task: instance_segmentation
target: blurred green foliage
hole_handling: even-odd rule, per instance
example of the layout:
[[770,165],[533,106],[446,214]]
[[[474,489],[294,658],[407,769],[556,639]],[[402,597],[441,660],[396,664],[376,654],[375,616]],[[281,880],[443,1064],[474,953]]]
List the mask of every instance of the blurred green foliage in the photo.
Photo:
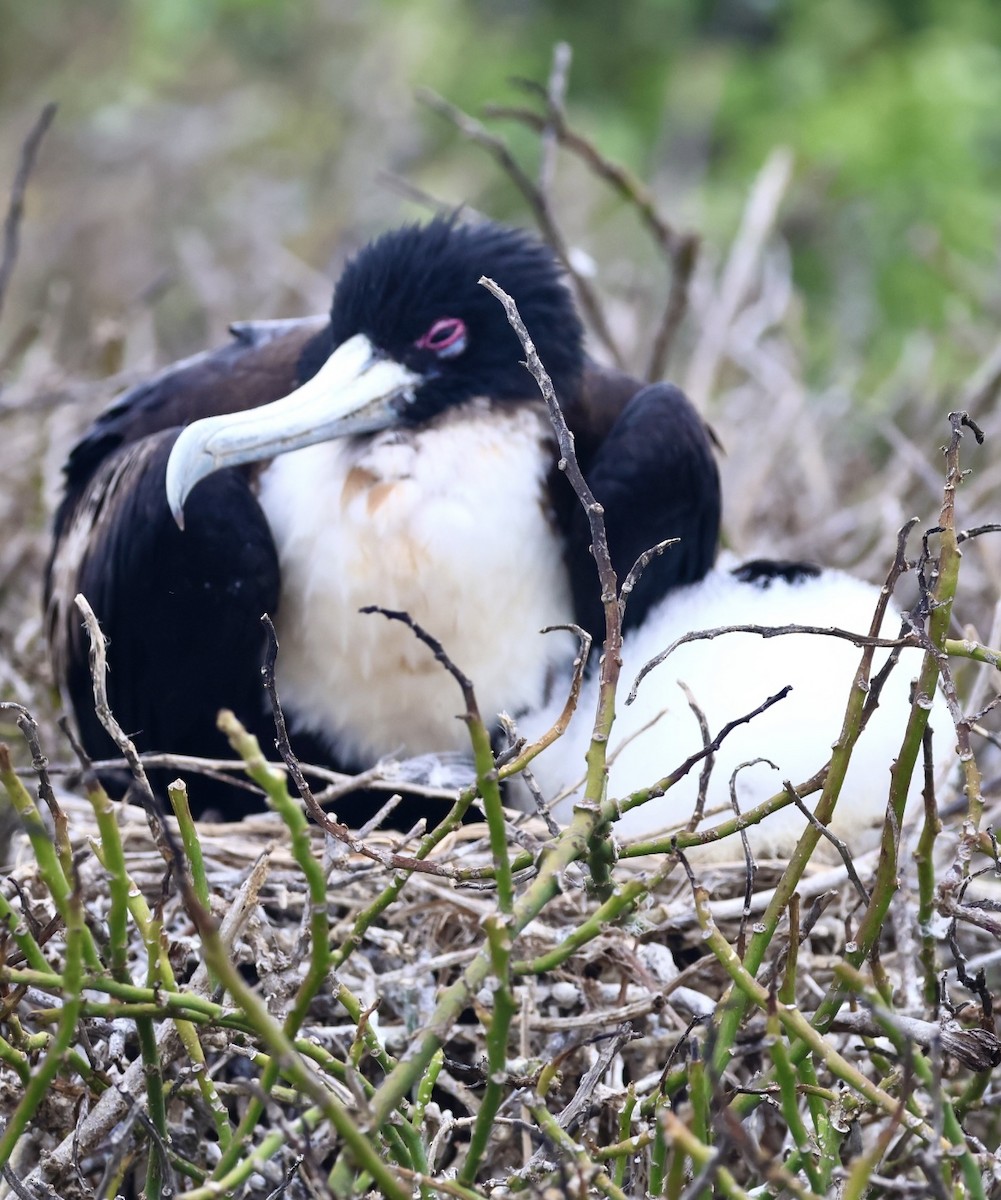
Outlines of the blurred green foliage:
[[[991,0],[646,0],[619,4],[592,0],[182,0],[0,0],[0,106],[20,119],[49,97],[61,100],[62,121],[84,159],[100,136],[136,124],[147,110],[169,113],[152,137],[192,141],[198,135],[210,143],[208,177],[198,186],[180,183],[184,162],[161,193],[165,222],[193,220],[229,193],[283,211],[274,233],[320,269],[345,229],[394,219],[388,199],[372,199],[373,182],[382,168],[404,175],[451,203],[466,200],[497,215],[525,219],[509,184],[449,129],[412,107],[410,89],[426,84],[474,113],[485,100],[519,100],[510,77],[545,80],[556,40],[573,45],[570,115],[603,150],[654,182],[666,213],[703,233],[709,245],[725,246],[737,226],[751,179],[774,144],[788,144],[796,151],[796,182],[784,208],[783,228],[805,303],[807,366],[819,378],[847,362],[872,379],[891,365],[913,330],[960,331],[968,313],[1001,308],[996,278],[1001,182],[1001,5]],[[221,239],[241,212],[223,208],[202,218],[208,236]],[[276,182],[269,200],[243,187],[252,169]],[[363,170],[344,146],[359,127],[369,151]],[[504,126],[517,147],[534,154],[532,139]],[[343,202],[349,178],[360,190],[354,205]],[[191,121],[170,113],[202,113]]]

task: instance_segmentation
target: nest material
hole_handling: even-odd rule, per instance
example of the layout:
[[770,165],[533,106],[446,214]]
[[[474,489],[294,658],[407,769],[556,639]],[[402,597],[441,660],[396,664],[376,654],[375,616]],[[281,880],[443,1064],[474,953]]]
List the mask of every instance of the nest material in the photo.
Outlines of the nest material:
[[[679,867],[624,922],[605,928],[560,965],[541,975],[519,974],[512,989],[517,1007],[503,1082],[505,1092],[486,1163],[494,1180],[568,1178],[577,1168],[541,1131],[526,1109],[547,1070],[546,1106],[567,1133],[591,1149],[622,1140],[622,1109],[630,1097],[654,1097],[670,1070],[712,1055],[704,1030],[730,984],[694,917],[690,882]],[[429,857],[429,872],[413,872],[402,892],[316,997],[301,1035],[377,1081],[381,1070],[358,1051],[361,1028],[337,999],[341,987],[356,998],[387,1054],[404,1058],[420,1040],[441,995],[482,948],[485,924],[497,912],[486,829],[472,824],[452,835]],[[309,895],[283,823],[272,813],[233,824],[199,826],[214,915],[225,924],[232,957],[279,1020],[286,1015],[302,982],[309,955]],[[117,1089],[113,1118],[80,1120],[87,1090],[70,1071],[39,1113],[19,1154],[20,1173],[43,1162],[43,1175],[63,1198],[82,1194],[76,1168],[91,1178],[112,1159],[145,1103],[133,1021],[89,1018],[78,1033],[89,1059]],[[421,1130],[431,1150],[430,1173],[461,1163],[486,1080],[487,1036],[495,1000],[489,985],[478,992],[444,1041],[445,1061]],[[797,1003],[808,1012],[823,994],[863,905],[843,869],[815,868],[800,884],[804,916],[797,974]],[[197,934],[140,807],[122,805],[118,818],[130,877],[162,915],[179,988],[211,993]],[[326,871],[332,945],[341,945],[390,879],[386,868],[337,844],[312,827],[312,851]],[[190,1062],[166,1020],[158,1023],[162,1070],[178,1089],[169,1108],[172,1148],[208,1170],[218,1156],[207,1115],[194,1096]],[[552,952],[599,907],[580,868],[565,872],[562,889],[516,941],[514,958],[527,961]],[[784,864],[760,864],[756,893],[745,908],[746,866],[717,864],[707,878],[719,927],[731,945],[742,945]],[[62,795],[89,926],[105,931],[109,906],[107,874],[90,849],[98,833],[91,806],[70,794]],[[209,1026],[202,1035],[209,1070],[232,1105],[244,1104],[255,1076],[253,1037]],[[302,1153],[318,1171],[338,1142],[322,1123],[307,1137],[294,1123],[305,1106],[287,1101],[281,1110],[271,1106],[257,1136],[277,1126],[288,1130],[288,1146],[260,1167],[272,1188]],[[915,897],[905,885],[894,904],[892,930],[882,952],[882,967],[904,995],[920,996],[914,941]],[[1000,1058],[997,1041],[973,1024],[969,1009],[963,1024],[947,1025],[947,1070],[984,1070]],[[750,1086],[771,1061],[765,1018],[759,1014],[744,1022],[724,1084]],[[10,880],[38,929],[54,916],[29,845],[21,838]],[[879,1034],[871,1018],[862,1018],[830,1043],[876,1075],[888,1044],[871,1040],[861,1059],[859,1034]],[[29,988],[18,1005],[25,1030],[51,1028],[32,1017],[59,999]],[[784,1136],[770,1101],[751,1121],[752,1136],[780,1147]],[[614,875],[620,888],[664,865],[660,856],[619,862]],[[789,932],[781,926],[762,979],[779,980]],[[868,1138],[886,1127],[887,1115],[862,1111],[847,1122]],[[540,823],[520,817],[518,840],[540,847],[547,836]],[[141,980],[147,950],[132,926],[131,974]],[[338,1091],[364,1124],[364,1101],[357,1086],[339,1084]],[[939,1026],[915,1019],[909,1035],[926,1044],[941,1036]],[[0,1091],[7,1109],[19,1098],[17,1079],[0,1069]],[[645,1169],[640,1155],[631,1169],[629,1195],[642,1195]],[[377,849],[402,851],[399,837],[376,834],[367,839]],[[963,935],[967,952],[988,948],[989,937]],[[865,879],[875,865],[872,854],[855,864]]]

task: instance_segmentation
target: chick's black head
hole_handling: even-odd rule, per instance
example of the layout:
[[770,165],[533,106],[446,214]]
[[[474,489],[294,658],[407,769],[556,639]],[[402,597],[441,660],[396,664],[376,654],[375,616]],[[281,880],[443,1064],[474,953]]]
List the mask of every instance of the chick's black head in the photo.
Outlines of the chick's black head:
[[410,225],[382,235],[358,252],[346,267],[338,283],[332,307],[330,349],[359,333],[366,335],[376,349],[418,373],[422,379],[405,419],[422,422],[448,407],[478,397],[516,401],[537,395],[537,386],[523,365],[524,352],[499,302],[478,282],[482,275],[493,279],[514,299],[559,397],[567,398],[577,391],[583,365],[583,330],[559,266],[550,250],[528,233],[491,223],[464,225],[451,218],[439,218],[424,226]]

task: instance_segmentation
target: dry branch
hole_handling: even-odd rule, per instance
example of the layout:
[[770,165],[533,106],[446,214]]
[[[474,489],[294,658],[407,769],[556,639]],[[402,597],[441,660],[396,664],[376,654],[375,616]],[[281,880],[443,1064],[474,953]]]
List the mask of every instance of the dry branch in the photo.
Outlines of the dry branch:
[[58,107],[53,101],[44,106],[34,125],[22,144],[19,164],[11,189],[3,230],[3,253],[0,259],[0,316],[18,255],[20,227],[23,214],[25,194],[41,143],[55,116]]

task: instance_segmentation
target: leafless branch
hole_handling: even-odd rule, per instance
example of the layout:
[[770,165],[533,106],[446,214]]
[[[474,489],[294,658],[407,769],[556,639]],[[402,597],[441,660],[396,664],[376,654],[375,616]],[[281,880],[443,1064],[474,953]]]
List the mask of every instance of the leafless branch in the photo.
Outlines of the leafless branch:
[[601,670],[601,683],[613,685],[617,680],[620,666],[622,617],[617,588],[617,579],[611,563],[606,534],[603,508],[596,500],[582,473],[576,456],[573,436],[567,425],[550,378],[537,353],[529,332],[521,318],[515,301],[492,280],[482,276],[479,282],[502,303],[509,322],[522,343],[526,356],[526,365],[536,380],[545,401],[557,438],[559,453],[558,466],[567,476],[588,518],[591,537],[591,551],[597,567],[606,620],[606,641]]
[[507,143],[476,120],[431,90],[424,88],[417,92],[418,100],[453,124],[464,136],[490,153],[526,199],[545,240],[551,246],[569,276],[580,304],[599,339],[618,366],[623,366],[622,355],[612,335],[596,292],[586,278],[574,267],[566,241],[550,210],[547,200],[514,157]]
[[[702,769],[700,773],[697,799],[687,826],[688,832],[693,832],[701,821],[704,813],[710,779],[715,760],[715,753],[707,753],[704,759]],[[697,703],[692,691],[684,681],[679,681],[679,686],[685,696],[690,709],[698,722],[704,747],[709,747],[712,740],[708,723],[704,711]]]
[[620,595],[624,604],[639,581],[645,569],[654,558],[658,557],[668,549],[680,543],[682,539],[678,537],[674,537],[662,541],[642,552],[628,572],[620,588]]
[[[734,729],[751,721],[785,698],[792,690],[791,685],[787,685],[777,693],[769,697],[753,710],[727,723],[712,740],[700,750],[689,756],[673,771],[650,788],[644,789],[644,799],[652,799],[662,795],[677,783],[698,763],[719,750],[723,742]],[[632,806],[623,803],[623,811]],[[810,782],[815,783],[817,779],[816,775]]]
[[472,682],[458,667],[449,656],[440,641],[428,632],[405,611],[392,610],[376,605],[367,605],[358,610],[363,614],[379,614],[391,621],[396,621],[404,624],[414,633],[415,637],[430,649],[436,660],[452,677],[458,685],[462,693],[468,716],[476,720],[481,719]]
[[870,896],[857,873],[851,853],[846,844],[825,825],[819,821],[798,795],[795,788],[789,780],[783,780],[783,786],[792,798],[795,805],[809,822],[820,831],[821,835],[828,839],[838,852],[844,863],[850,879],[864,904],[870,903]]
[[858,647],[889,648],[902,648],[922,645],[917,637],[912,635],[896,638],[886,638],[860,634],[834,627],[792,624],[781,626],[766,626],[755,624],[735,624],[709,629],[692,631],[677,638],[663,651],[648,661],[638,673],[627,698],[626,704],[634,702],[639,685],[645,677],[682,645],[701,640],[710,640],[732,633],[750,633],[766,638],[798,634],[804,634],[833,637],[849,641]]
[[514,120],[538,132],[541,136],[554,135],[561,145],[580,159],[595,175],[606,183],[636,211],[670,265],[671,280],[667,302],[654,336],[646,376],[647,380],[658,380],[663,377],[674,338],[687,310],[688,288],[698,255],[699,239],[696,234],[676,231],[659,211],[653,192],[624,166],[609,159],[587,138],[569,127],[563,110],[553,105],[545,93],[547,112],[545,117],[532,109],[518,106],[486,105],[483,112],[490,117]]
[[16,722],[28,746],[32,756],[32,769],[38,777],[39,796],[45,803],[57,824],[61,821],[65,822],[52,787],[47,756],[42,751],[40,743],[38,724],[27,708],[15,702],[0,702],[0,711],[16,713]]
[[558,145],[558,136],[554,118],[556,114],[563,114],[573,50],[567,42],[558,42],[554,48],[550,74],[546,89],[547,106],[551,115],[540,136],[540,159],[538,175],[539,191],[549,200],[555,175],[556,153]]
[[[278,642],[272,621],[266,616],[262,619],[269,637],[263,673],[264,685],[271,704],[276,726],[276,744],[310,817],[328,834],[351,849],[388,869],[400,869],[450,878],[453,873],[445,865],[373,846],[355,834],[343,823],[335,819],[321,807],[305,779],[302,767],[290,744],[283,712],[275,682],[275,668],[278,651]],[[420,636],[419,626],[407,620],[411,628]]]
[[759,173],[744,212],[743,219],[718,286],[718,293],[710,310],[711,319],[703,327],[690,361],[685,388],[697,406],[703,407],[712,392],[720,365],[726,356],[727,339],[733,322],[746,300],[755,278],[755,271],[767,239],[772,230],[792,172],[792,156],[787,148],[779,148],[773,151]]
[[22,145],[19,164],[11,190],[3,231],[3,254],[0,260],[0,314],[2,314],[3,305],[18,255],[20,227],[23,214],[24,198],[40,145],[56,114],[57,106],[53,101],[45,105]]
[[86,597],[81,593],[76,595],[74,601],[83,618],[90,642],[89,661],[95,707],[95,714],[124,757],[138,789],[138,794],[146,813],[151,833],[165,861],[182,888],[184,884],[183,856],[177,843],[164,820],[163,806],[154,793],[141,758],[134,744],[119,724],[110,707],[107,691],[107,665],[105,639],[96,615]]

